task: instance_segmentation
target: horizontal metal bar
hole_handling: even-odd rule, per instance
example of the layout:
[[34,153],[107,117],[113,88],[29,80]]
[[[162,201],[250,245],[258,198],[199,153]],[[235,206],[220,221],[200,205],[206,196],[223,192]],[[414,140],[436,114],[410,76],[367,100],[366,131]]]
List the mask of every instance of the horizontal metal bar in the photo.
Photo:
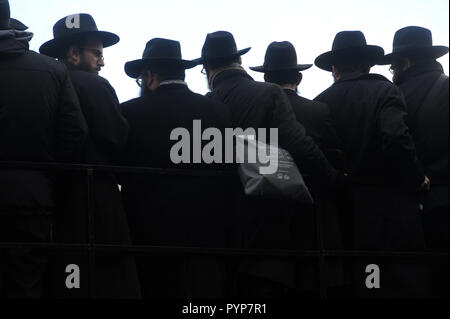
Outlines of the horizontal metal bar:
[[155,246],[139,245],[116,245],[96,244],[92,245],[86,244],[42,243],[0,243],[0,248],[13,249],[31,249],[36,250],[59,251],[65,250],[76,251],[94,249],[98,252],[111,253],[145,253],[168,254],[188,254],[197,255],[228,256],[244,256],[289,257],[316,257],[322,255],[328,258],[335,258],[374,257],[397,258],[405,259],[412,258],[435,259],[448,259],[449,253],[414,252],[394,251],[344,251],[346,250],[332,251],[326,250],[321,252],[318,250],[280,250],[248,249],[213,248],[191,247]]
[[179,169],[153,168],[145,167],[123,166],[104,165],[84,164],[47,163],[25,162],[0,162],[0,168],[17,169],[43,170],[70,171],[84,171],[88,169],[92,169],[97,172],[128,173],[137,173],[159,175],[181,175],[190,176],[223,177],[231,177],[237,175],[235,170],[201,170]]

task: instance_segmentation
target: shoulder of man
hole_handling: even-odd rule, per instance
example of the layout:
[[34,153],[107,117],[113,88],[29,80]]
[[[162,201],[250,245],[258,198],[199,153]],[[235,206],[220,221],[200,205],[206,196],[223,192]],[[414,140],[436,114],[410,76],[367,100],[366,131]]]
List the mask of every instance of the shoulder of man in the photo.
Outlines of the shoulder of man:
[[98,75],[89,73],[84,71],[72,70],[68,70],[73,84],[77,92],[83,94],[87,94],[91,97],[101,97],[105,99],[111,99],[118,104],[118,100],[116,92],[108,80]]
[[103,88],[112,88],[112,87],[108,80],[98,75],[83,71],[77,70],[70,70],[69,73],[73,82],[77,84],[78,86],[82,86],[88,88],[96,89]]
[[319,113],[327,110],[328,109],[328,105],[326,103],[309,99],[296,94],[288,97],[290,98],[290,99],[300,106],[304,106],[306,108]]
[[138,97],[124,102],[120,104],[120,110],[122,114],[126,117],[132,112],[136,110],[146,106],[146,104],[150,103],[152,99],[150,93],[150,95],[143,97]]
[[68,71],[66,66],[62,63],[53,58],[47,56],[30,50],[25,52],[23,56],[25,59],[29,61],[32,68],[32,70],[54,73],[58,75],[66,75]]

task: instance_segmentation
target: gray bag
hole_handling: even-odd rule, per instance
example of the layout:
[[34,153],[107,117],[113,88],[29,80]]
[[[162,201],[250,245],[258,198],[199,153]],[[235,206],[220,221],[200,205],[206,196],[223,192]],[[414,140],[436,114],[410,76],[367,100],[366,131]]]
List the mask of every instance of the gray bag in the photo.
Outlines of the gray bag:
[[[304,180],[289,152],[276,146],[266,144],[256,140],[243,138],[242,136],[236,136],[236,151],[237,159],[240,164],[238,170],[239,175],[246,195],[262,197],[274,199],[285,199],[298,201],[307,204],[313,204],[314,202],[308,188],[305,184]],[[266,165],[277,162],[277,168],[273,167],[269,169],[270,165]],[[260,161],[262,157],[265,161]],[[262,152],[265,155],[261,156]],[[256,154],[260,156],[253,156]]]

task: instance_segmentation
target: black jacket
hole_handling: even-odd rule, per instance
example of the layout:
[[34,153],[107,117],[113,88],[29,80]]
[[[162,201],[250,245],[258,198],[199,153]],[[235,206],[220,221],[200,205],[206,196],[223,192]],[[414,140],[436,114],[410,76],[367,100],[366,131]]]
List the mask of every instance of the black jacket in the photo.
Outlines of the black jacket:
[[318,96],[315,100],[328,104],[333,124],[339,139],[347,161],[347,171],[353,175],[359,177],[387,179],[391,181],[407,178],[414,188],[420,186],[424,180],[424,175],[421,167],[417,159],[414,143],[405,122],[406,112],[406,105],[400,90],[384,77],[374,74],[363,75],[355,74],[345,76],[335,83],[329,88]]
[[328,162],[311,137],[307,136],[304,127],[298,122],[286,95],[278,85],[258,82],[254,81],[246,72],[237,70],[227,70],[218,75],[214,81],[214,90],[206,96],[224,103],[229,107],[233,127],[239,127],[243,129],[252,128],[256,129],[261,128],[278,128],[279,145],[290,153],[298,164],[302,172],[318,177],[322,180],[330,182],[336,178],[338,173]]
[[[127,122],[120,112],[118,99],[114,90],[107,80],[99,76],[83,71],[74,70],[69,66],[69,73],[80,102],[81,108],[89,128],[89,135],[83,151],[82,162],[91,164],[108,165],[118,164],[118,158],[126,144],[128,133],[128,126]],[[92,203],[93,221],[96,243],[130,245],[131,241],[127,218],[123,205],[116,177],[113,173],[95,171],[92,187],[93,191]],[[85,242],[88,237],[87,217],[88,197],[85,172],[64,175],[60,182],[60,189],[58,193],[59,213],[55,220],[55,240],[65,242],[76,243]],[[98,258],[95,268],[95,298],[140,298],[140,291],[134,259],[128,256],[111,260]],[[85,298],[89,292],[86,285],[81,289],[57,291],[60,297]],[[76,259],[72,256],[61,256],[62,263],[67,259],[75,260],[81,264],[86,261],[81,258]],[[119,278],[111,282],[112,277]]]
[[431,180],[432,188],[429,194],[426,208],[431,209],[443,205],[448,205],[449,161],[449,86],[448,77],[446,77],[446,82],[442,84],[439,92],[428,105],[424,105],[430,92],[440,76],[443,75],[443,68],[437,61],[434,61],[417,64],[409,69],[399,77],[398,84],[406,99],[408,114],[406,119],[414,139],[419,159],[424,169],[425,173]]
[[[347,169],[353,176],[382,183],[354,183],[349,188],[349,200],[342,213],[343,233],[348,236],[353,249],[360,250],[409,251],[420,251],[425,248],[422,228],[415,190],[424,181],[424,174],[418,162],[413,141],[405,122],[406,112],[406,105],[399,89],[382,76],[373,74],[356,74],[344,76],[315,99],[328,104],[332,120],[347,160]],[[368,290],[364,283],[366,263],[356,263],[354,283],[358,294],[364,298],[373,297],[379,294],[384,297],[400,296],[415,297],[423,295],[425,272],[420,266],[406,264],[408,271],[394,263],[387,263],[374,257],[373,261],[384,270],[385,289],[381,289],[374,294]],[[407,182],[408,188],[401,184]]]
[[[132,238],[135,244],[182,246],[195,247],[225,247],[228,242],[228,226],[231,221],[229,204],[230,198],[227,194],[234,189],[223,178],[175,175],[143,174],[129,174],[122,182],[122,194],[129,219]],[[225,128],[230,127],[226,106],[190,91],[186,85],[173,83],[160,85],[155,91],[122,104],[122,112],[129,122],[130,132],[124,158],[125,165],[146,167],[207,170],[216,169],[218,165],[204,164],[173,164],[170,155],[171,148],[179,141],[170,139],[172,131],[177,128],[185,128],[193,138],[193,120],[201,120],[202,131],[210,127],[217,128],[223,133]],[[200,296],[201,298],[222,296],[223,292],[221,276],[213,260],[205,267],[189,258],[175,256],[171,259],[149,256],[140,260],[142,269],[140,276],[144,296],[156,298],[178,297],[180,298]],[[190,151],[191,160],[194,148],[191,140]],[[187,278],[196,278],[196,281],[184,280]]]
[[[212,101],[191,91],[184,84],[168,84],[159,86],[156,91],[121,104],[121,109],[130,126],[129,138],[125,152],[127,164],[132,165],[169,168],[179,168],[178,164],[171,163],[170,152],[176,141],[170,141],[170,133],[177,127],[185,128],[190,132],[190,136],[193,137],[192,129],[194,120],[201,120],[202,130],[211,127],[218,128],[222,133],[226,127],[230,127],[228,110],[226,106],[219,102]],[[205,169],[205,165],[200,165]]]
[[297,119],[306,129],[306,134],[312,137],[316,143],[322,150],[329,149],[335,149],[339,147],[339,142],[333,127],[332,126],[329,110],[327,105],[316,101],[312,101],[298,95],[292,89],[284,89],[285,92],[290,102]]
[[[87,133],[87,127],[81,111],[79,103],[66,68],[62,63],[28,50],[28,42],[11,38],[0,38],[0,161],[27,161],[42,162],[65,161],[78,161]],[[52,182],[48,174],[34,171],[10,170],[0,170],[0,204],[1,210],[14,209],[25,209],[34,211],[51,209],[53,205]]]
[[106,165],[117,163],[118,158],[126,144],[128,136],[128,124],[126,120],[122,115],[119,108],[119,102],[114,89],[107,80],[102,77],[82,71],[72,70],[69,66],[69,73],[78,96],[82,110],[87,122],[89,129],[89,135],[84,154],[83,160],[89,163]]
[[[223,199],[225,192],[219,179],[211,178],[184,178],[179,176],[134,174],[123,181],[122,190],[135,242],[142,243],[184,245],[223,245],[219,242],[223,239],[222,233],[225,232],[222,210],[227,202]],[[213,101],[191,91],[184,84],[169,84],[158,87],[154,92],[121,104],[121,108],[130,125],[130,132],[124,159],[124,165],[147,167],[185,169],[216,169],[217,165],[203,164],[173,164],[170,155],[172,147],[178,142],[170,140],[171,132],[177,128],[185,128],[193,138],[193,120],[201,120],[202,130],[211,127],[217,128],[223,133],[224,129],[230,125],[226,106],[219,102]],[[191,159],[193,154],[191,145]]]

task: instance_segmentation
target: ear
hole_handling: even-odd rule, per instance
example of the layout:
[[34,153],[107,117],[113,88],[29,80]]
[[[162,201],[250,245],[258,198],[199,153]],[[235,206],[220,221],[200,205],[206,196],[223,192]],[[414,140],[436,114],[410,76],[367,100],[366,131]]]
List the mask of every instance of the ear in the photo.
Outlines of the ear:
[[266,74],[268,73],[264,73],[264,81],[270,83],[270,80],[268,75]]
[[299,72],[296,83],[297,87],[301,82],[303,77],[302,73]]
[[153,74],[152,72],[147,70],[145,75],[143,79],[145,80],[144,84],[150,91],[154,80],[153,78]]
[[243,57],[239,56],[238,63],[240,65],[242,65],[242,58]]
[[403,69],[403,71],[405,71],[414,65],[412,64],[411,60],[407,57],[405,57],[404,59],[403,66],[404,64]]
[[80,60],[80,49],[76,46],[73,45],[68,49],[66,58],[67,58],[68,61],[73,63],[74,64],[78,64]]
[[334,65],[332,67],[332,73],[334,77],[334,78],[338,79],[339,78],[339,74],[338,71]]

